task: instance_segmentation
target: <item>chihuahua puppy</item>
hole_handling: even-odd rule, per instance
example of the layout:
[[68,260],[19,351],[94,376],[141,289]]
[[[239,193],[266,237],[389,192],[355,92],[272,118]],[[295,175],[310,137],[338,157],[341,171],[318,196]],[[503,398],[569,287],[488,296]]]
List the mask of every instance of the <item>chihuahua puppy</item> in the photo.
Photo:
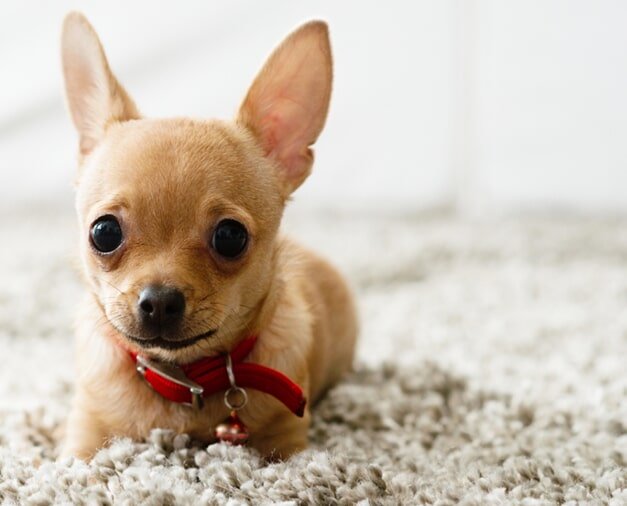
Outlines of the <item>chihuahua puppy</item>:
[[248,427],[248,444],[267,457],[285,458],[307,446],[310,406],[351,367],[358,328],[352,298],[342,277],[326,261],[278,234],[279,225],[287,200],[309,175],[313,160],[312,146],[323,128],[331,94],[332,62],[326,23],[310,21],[288,36],[269,58],[251,86],[234,121],[143,118],[131,98],[112,73],[96,33],[83,15],[71,12],[63,22],[62,57],[68,106],[79,137],[79,164],[75,204],[79,218],[81,267],[89,292],[77,322],[77,384],[62,454],[90,458],[113,437],[144,438],[155,427],[172,429],[206,442],[215,441],[215,428],[230,415],[222,392],[206,396],[203,404],[193,407],[169,400],[150,388],[137,370],[133,357],[140,356],[154,364],[178,367],[209,357],[224,357],[248,337],[256,336],[256,343],[243,362],[262,365],[279,372],[301,387],[309,403],[299,418],[275,398],[254,388],[247,389],[247,404],[237,412],[238,422]]

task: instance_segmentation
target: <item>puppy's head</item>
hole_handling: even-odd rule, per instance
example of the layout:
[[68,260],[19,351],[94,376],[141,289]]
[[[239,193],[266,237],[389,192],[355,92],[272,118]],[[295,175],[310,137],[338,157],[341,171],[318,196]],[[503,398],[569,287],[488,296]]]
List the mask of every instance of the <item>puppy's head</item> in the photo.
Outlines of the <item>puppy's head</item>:
[[274,259],[277,251],[276,236],[285,201],[310,173],[313,157],[311,149],[324,125],[331,91],[331,57],[326,25],[321,22],[308,23],[291,34],[273,53],[253,83],[233,122],[174,119],[143,119],[131,98],[113,75],[95,31],[83,16],[74,12],[65,19],[62,41],[63,66],[69,110],[80,137],[80,158],[76,201],[81,233],[81,256],[86,278],[102,311],[101,320],[130,345],[167,359],[189,359],[224,348],[254,325],[274,283]]

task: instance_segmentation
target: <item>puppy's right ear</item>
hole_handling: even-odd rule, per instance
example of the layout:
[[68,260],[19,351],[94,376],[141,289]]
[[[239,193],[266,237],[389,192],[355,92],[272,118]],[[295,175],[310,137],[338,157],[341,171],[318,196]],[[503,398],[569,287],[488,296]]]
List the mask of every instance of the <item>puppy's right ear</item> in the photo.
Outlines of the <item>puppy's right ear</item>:
[[110,70],[107,60],[97,34],[84,16],[77,12],[71,12],[66,17],[63,24],[62,41],[62,57],[66,94],[71,115],[80,137],[80,152],[82,156],[89,154],[100,141],[109,125],[116,122],[139,118],[140,116],[135,104]]

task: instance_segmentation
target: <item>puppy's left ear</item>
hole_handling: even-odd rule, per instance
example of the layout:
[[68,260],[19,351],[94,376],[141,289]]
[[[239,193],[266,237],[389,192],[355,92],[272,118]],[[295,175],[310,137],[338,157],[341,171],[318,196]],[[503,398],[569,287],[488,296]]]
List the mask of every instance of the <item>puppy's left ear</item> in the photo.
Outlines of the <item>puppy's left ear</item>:
[[270,57],[254,81],[240,109],[237,122],[250,129],[260,142],[267,156],[277,163],[279,170],[279,178],[283,186],[283,192],[286,197],[303,183],[310,172],[313,161],[313,150],[309,147],[315,143],[325,123],[330,100],[332,79],[332,59],[327,25],[320,21],[313,21],[302,26],[286,38]]
[[115,122],[140,118],[139,113],[133,101],[117,80],[111,71],[98,36],[89,22],[81,13],[72,12],[64,19],[62,35],[62,59],[67,99],[72,118],[80,136],[80,153],[84,156],[90,153],[102,138],[108,126]]

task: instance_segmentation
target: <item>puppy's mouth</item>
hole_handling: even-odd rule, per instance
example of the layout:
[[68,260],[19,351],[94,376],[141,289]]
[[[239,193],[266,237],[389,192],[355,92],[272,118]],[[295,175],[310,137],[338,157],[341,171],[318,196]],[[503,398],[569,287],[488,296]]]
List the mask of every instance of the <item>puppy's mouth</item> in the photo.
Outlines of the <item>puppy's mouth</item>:
[[177,350],[191,346],[202,340],[212,336],[216,333],[218,329],[212,329],[191,338],[174,340],[169,339],[159,336],[151,338],[143,338],[131,335],[123,331],[116,326],[112,324],[118,332],[131,341],[146,349],[155,348],[170,350]]

